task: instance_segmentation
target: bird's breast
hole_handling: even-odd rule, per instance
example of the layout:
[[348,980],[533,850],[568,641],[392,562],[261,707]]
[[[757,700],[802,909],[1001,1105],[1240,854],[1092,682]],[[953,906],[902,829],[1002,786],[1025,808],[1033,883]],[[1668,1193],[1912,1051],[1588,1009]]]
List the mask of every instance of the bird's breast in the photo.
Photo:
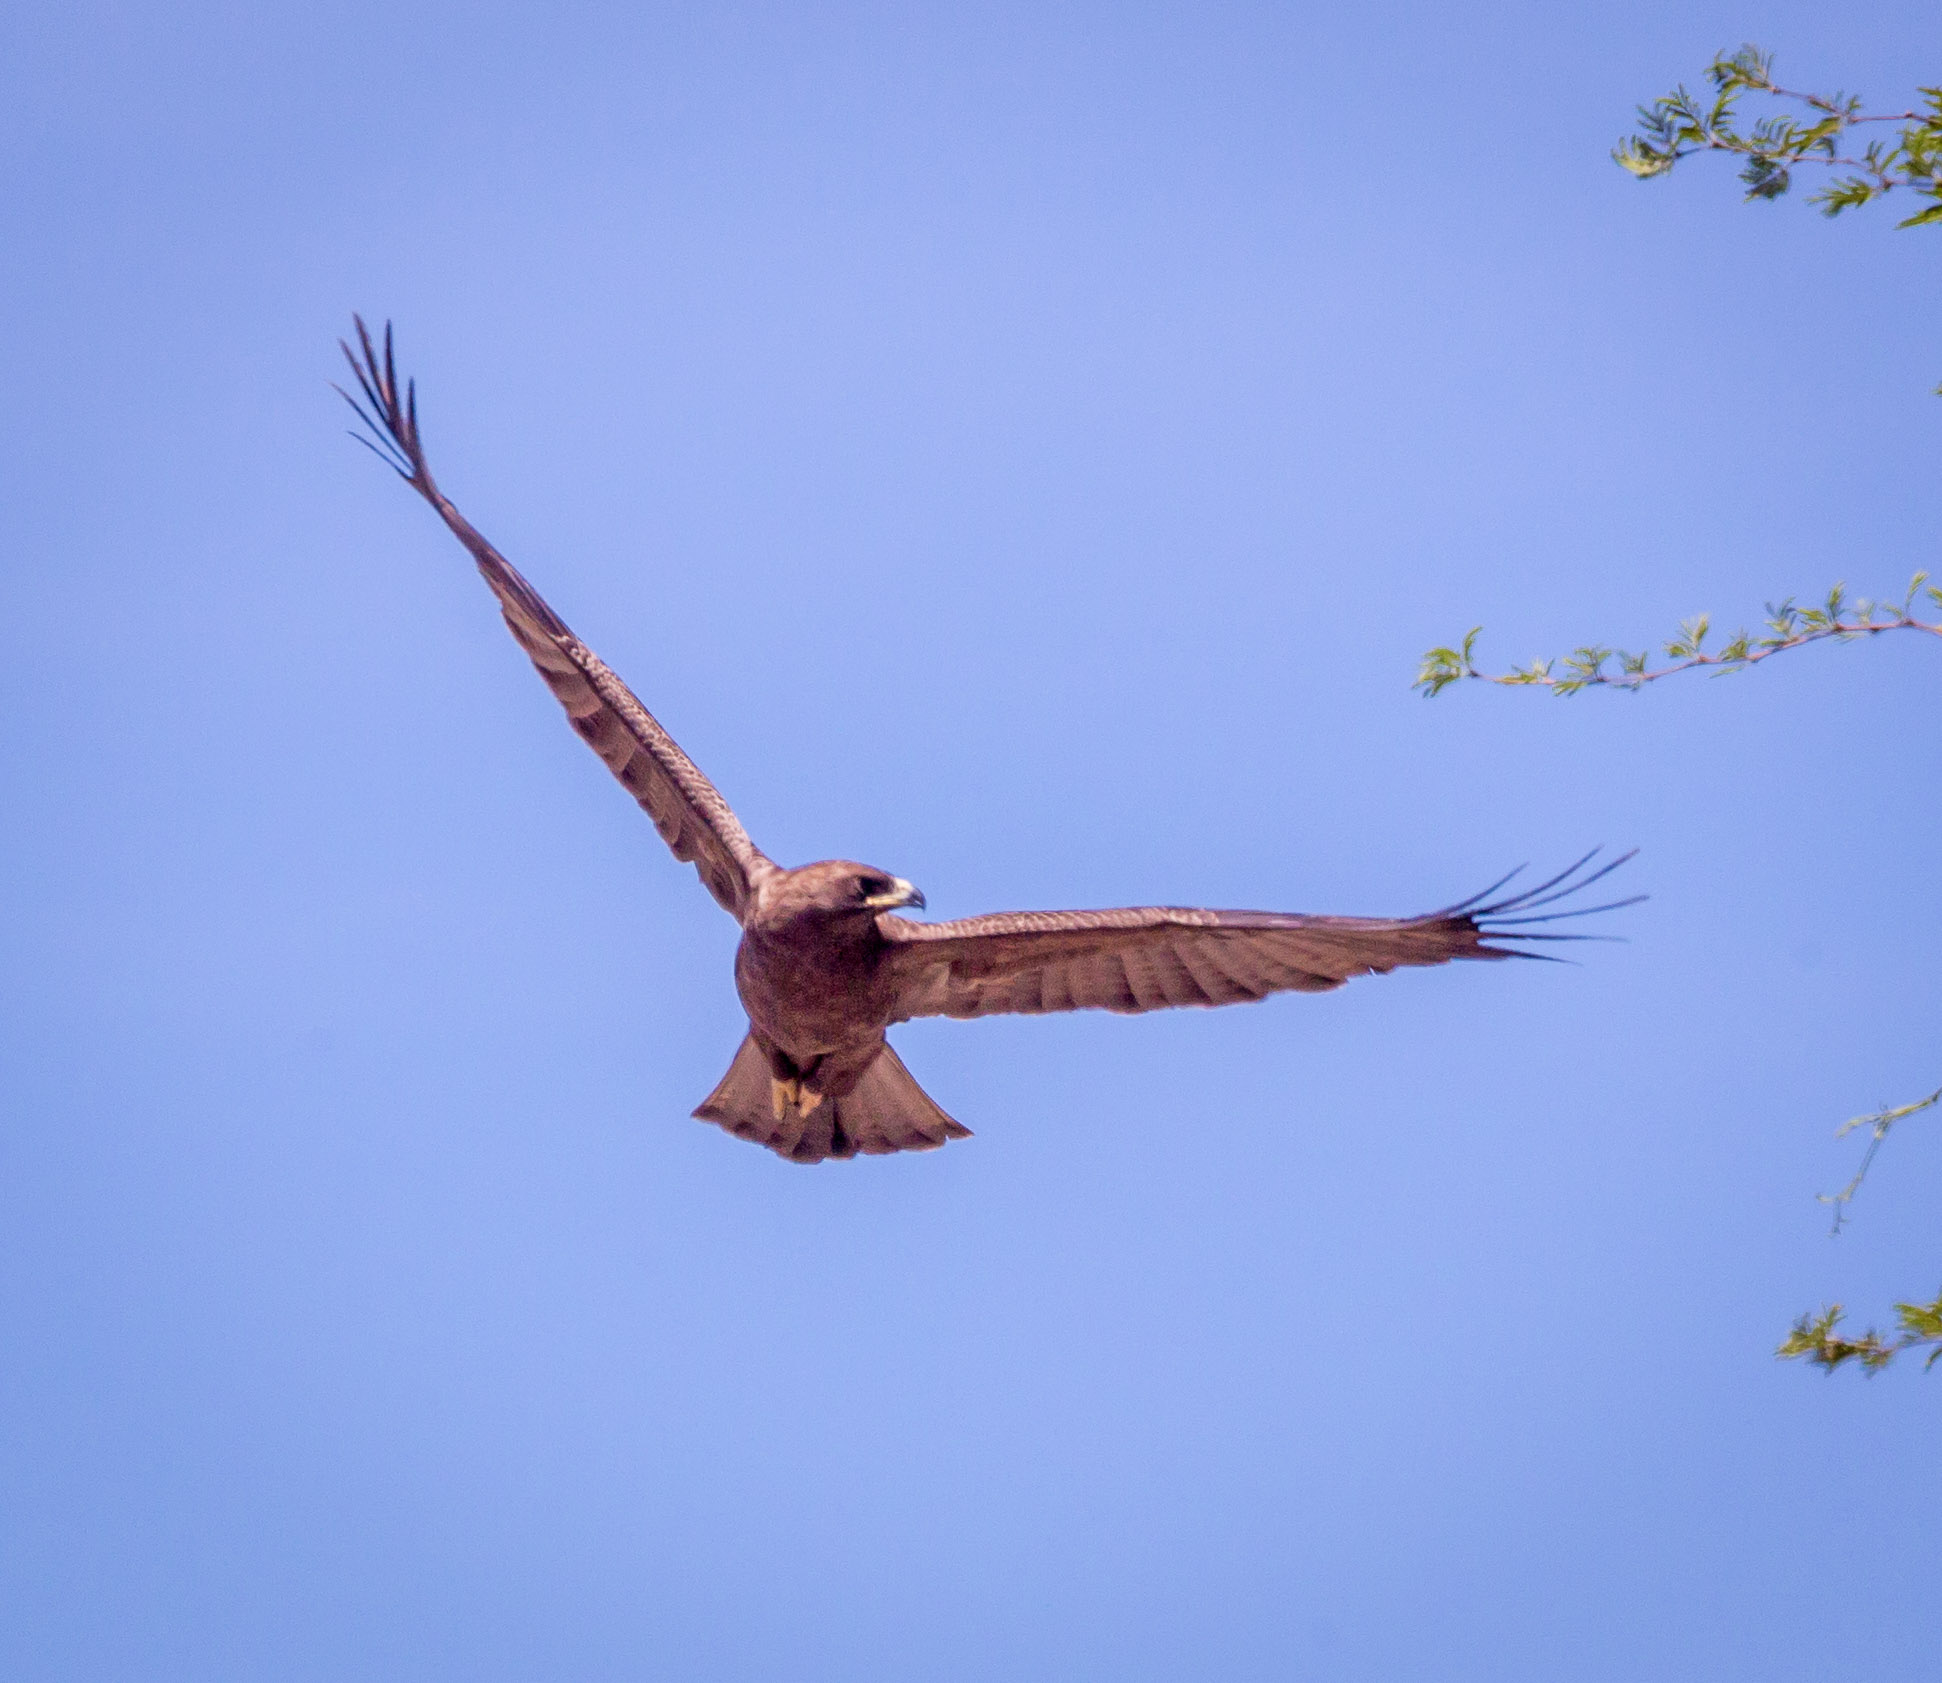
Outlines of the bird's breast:
[[883,944],[871,929],[863,939],[845,939],[831,931],[793,929],[777,933],[752,930],[744,934],[736,959],[737,989],[753,1024],[791,1054],[806,1056],[825,1054],[881,1034],[890,1017],[890,993],[879,971]]

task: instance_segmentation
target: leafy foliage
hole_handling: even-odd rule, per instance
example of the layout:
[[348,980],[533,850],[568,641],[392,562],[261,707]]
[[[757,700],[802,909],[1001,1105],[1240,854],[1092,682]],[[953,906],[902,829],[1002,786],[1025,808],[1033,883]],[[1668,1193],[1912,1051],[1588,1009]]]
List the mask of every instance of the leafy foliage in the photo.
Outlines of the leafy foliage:
[[[1774,200],[1789,192],[1797,167],[1815,165],[1842,172],[1808,199],[1830,218],[1901,188],[1932,202],[1897,224],[1906,227],[1942,222],[1942,87],[1920,88],[1921,109],[1864,116],[1861,99],[1843,94],[1819,95],[1783,88],[1771,80],[1772,56],[1749,44],[1730,54],[1719,54],[1705,72],[1713,91],[1710,100],[1695,96],[1682,85],[1639,111],[1639,129],[1614,148],[1613,159],[1638,179],[1667,175],[1681,159],[1702,151],[1724,152],[1744,159],[1740,174],[1749,200]],[[1738,100],[1746,92],[1760,93],[1799,109],[1757,119],[1750,128],[1738,127]],[[1867,124],[1901,123],[1893,138],[1868,140],[1856,150],[1854,131]]]
[[1499,685],[1543,688],[1560,697],[1596,687],[1636,690],[1648,683],[1696,668],[1712,668],[1721,674],[1748,668],[1777,654],[1827,639],[1847,641],[1895,630],[1916,630],[1942,637],[1942,620],[1930,621],[1916,616],[1919,601],[1942,608],[1942,588],[1929,584],[1927,572],[1917,572],[1900,602],[1847,598],[1844,585],[1837,583],[1819,607],[1799,607],[1792,599],[1768,605],[1761,635],[1741,629],[1712,651],[1705,647],[1711,632],[1710,616],[1702,614],[1683,622],[1677,635],[1663,643],[1665,664],[1654,667],[1650,652],[1632,653],[1599,645],[1586,645],[1559,659],[1541,658],[1501,673],[1484,672],[1475,665],[1474,649],[1482,627],[1473,628],[1457,647],[1438,647],[1425,652],[1413,686],[1430,698],[1463,679],[1478,679]]
[[[1802,94],[1772,81],[1772,56],[1749,44],[1715,59],[1706,72],[1713,98],[1703,102],[1682,86],[1639,111],[1639,130],[1614,149],[1613,159],[1637,179],[1656,179],[1696,152],[1715,151],[1739,156],[1748,199],[1775,200],[1790,191],[1795,168],[1812,164],[1843,172],[1809,198],[1830,218],[1902,188],[1929,203],[1897,224],[1902,228],[1942,223],[1942,87],[1921,88],[1922,109],[1868,116],[1856,96]],[[1918,571],[1900,603],[1850,599],[1838,583],[1819,607],[1769,604],[1762,634],[1741,630],[1709,652],[1710,618],[1699,614],[1663,644],[1664,659],[1594,644],[1501,673],[1482,672],[1473,658],[1481,627],[1473,627],[1457,646],[1432,648],[1423,656],[1414,685],[1428,699],[1463,679],[1545,689],[1560,697],[1597,687],[1633,690],[1680,672],[1706,667],[1721,675],[1746,669],[1777,654],[1827,639],[1849,641],[1901,629],[1942,636],[1942,621],[1917,617],[1918,600],[1942,610],[1942,591]],[[1932,1303],[1897,1302],[1898,1329],[1888,1337],[1871,1327],[1856,1339],[1840,1334],[1841,1304],[1801,1316],[1775,1354],[1784,1359],[1805,1359],[1829,1372],[1852,1361],[1871,1376],[1909,1349],[1929,1348],[1925,1369],[1942,1360],[1942,1293]],[[1833,1232],[1837,1235],[1881,1145],[1894,1124],[1942,1103],[1940,1088],[1927,1098],[1852,1119],[1837,1131],[1837,1138],[1864,1126],[1873,1133],[1856,1173],[1840,1193],[1819,1196],[1834,1209]],[[1738,127],[1738,100],[1749,91],[1798,107]],[[1854,130],[1883,122],[1903,125],[1891,140],[1868,140],[1856,152]]]
[[1853,1360],[1871,1377],[1906,1350],[1929,1347],[1925,1370],[1942,1360],[1942,1293],[1931,1303],[1902,1302],[1895,1305],[1900,1329],[1890,1338],[1871,1327],[1858,1338],[1843,1337],[1837,1329],[1843,1317],[1843,1306],[1834,1303],[1817,1314],[1801,1315],[1775,1353],[1781,1359],[1803,1358],[1829,1372]]

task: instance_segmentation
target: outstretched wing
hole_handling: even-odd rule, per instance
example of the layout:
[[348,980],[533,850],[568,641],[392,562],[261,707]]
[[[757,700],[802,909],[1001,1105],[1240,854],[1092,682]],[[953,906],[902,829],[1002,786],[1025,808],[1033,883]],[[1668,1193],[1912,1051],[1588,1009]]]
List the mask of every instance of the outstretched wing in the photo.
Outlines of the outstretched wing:
[[877,922],[891,949],[885,962],[896,984],[895,1020],[926,1016],[970,1017],[1097,1008],[1128,1014],[1179,1006],[1213,1006],[1257,1000],[1279,991],[1326,991],[1357,975],[1454,960],[1541,956],[1497,943],[1595,938],[1521,931],[1522,926],[1609,910],[1644,897],[1546,915],[1536,909],[1579,892],[1630,858],[1630,853],[1586,873],[1592,854],[1545,884],[1489,904],[1481,903],[1504,884],[1442,911],[1402,920],[1165,907],[997,915],[926,925],[887,915]]
[[645,810],[676,857],[693,863],[713,897],[740,920],[751,896],[753,880],[775,867],[753,844],[725,800],[615,673],[585,646],[533,588],[438,489],[427,466],[416,416],[414,381],[399,387],[388,323],[381,358],[361,318],[354,318],[359,349],[339,341],[370,409],[343,393],[373,436],[364,441],[426,499],[469,552],[498,599],[506,623],[579,732]]

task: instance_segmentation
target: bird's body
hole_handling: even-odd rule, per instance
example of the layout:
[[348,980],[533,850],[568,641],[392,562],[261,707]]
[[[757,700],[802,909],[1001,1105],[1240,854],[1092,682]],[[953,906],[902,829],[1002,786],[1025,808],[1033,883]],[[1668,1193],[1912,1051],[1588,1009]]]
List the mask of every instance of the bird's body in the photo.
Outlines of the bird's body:
[[[826,1060],[834,1069],[879,1046],[894,1014],[895,994],[881,963],[886,947],[873,918],[820,919],[815,928],[797,922],[777,928],[751,928],[743,932],[735,957],[735,986],[761,1044],[790,1061],[790,1075],[808,1077],[818,1073]],[[819,1090],[834,1091],[827,1082],[818,1082]]]
[[426,499],[474,557],[512,631],[583,737],[648,813],[676,857],[693,863],[709,891],[741,924],[734,979],[751,1027],[726,1076],[694,1114],[797,1161],[932,1148],[969,1133],[925,1095],[886,1042],[885,1029],[908,1018],[1103,1009],[1122,1013],[1254,1001],[1277,991],[1327,991],[1353,976],[1445,961],[1532,956],[1493,942],[1578,938],[1525,932],[1523,926],[1579,912],[1540,914],[1535,909],[1577,892],[1623,861],[1586,871],[1591,856],[1537,888],[1485,905],[1486,894],[1422,917],[1387,919],[1174,907],[999,914],[933,925],[894,915],[925,903],[913,885],[887,871],[839,859],[786,870],[757,849],[719,793],[640,702],[437,488],[425,460],[411,387],[399,388],[388,329],[381,357],[360,320],[358,351],[344,347],[372,413],[352,403],[373,433],[374,448]]
[[[853,885],[883,876],[850,862],[828,861],[793,871],[779,871],[765,881],[743,930],[735,961],[736,986],[758,1042],[775,1066],[777,1079],[807,1081],[810,1091],[837,1098],[847,1092],[884,1043],[884,1031],[895,1018],[898,992],[885,962],[888,946],[878,926],[881,907],[859,902]],[[907,884],[881,892],[886,903],[911,903],[899,893]]]

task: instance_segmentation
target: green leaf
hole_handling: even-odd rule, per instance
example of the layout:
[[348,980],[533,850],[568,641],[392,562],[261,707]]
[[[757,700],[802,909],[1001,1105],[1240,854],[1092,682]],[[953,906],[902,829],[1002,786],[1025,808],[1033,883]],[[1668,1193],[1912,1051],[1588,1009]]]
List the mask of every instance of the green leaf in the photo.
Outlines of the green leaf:
[[1460,648],[1440,647],[1431,649],[1422,658],[1417,676],[1411,687],[1422,690],[1426,699],[1432,698],[1451,684],[1464,678],[1476,675],[1473,660],[1474,644],[1482,628],[1478,626],[1471,629],[1464,638]]
[[1901,1302],[1894,1305],[1901,1322],[1904,1336],[1921,1342],[1942,1339],[1942,1294],[1932,1303]]
[[1831,217],[1836,216],[1846,210],[1864,206],[1886,189],[1858,175],[1840,179],[1827,188],[1811,196],[1808,202],[1819,207],[1824,215]]
[[1611,153],[1613,160],[1637,179],[1650,179],[1664,174],[1671,170],[1677,160],[1676,152],[1658,150],[1637,136],[1625,138]]

